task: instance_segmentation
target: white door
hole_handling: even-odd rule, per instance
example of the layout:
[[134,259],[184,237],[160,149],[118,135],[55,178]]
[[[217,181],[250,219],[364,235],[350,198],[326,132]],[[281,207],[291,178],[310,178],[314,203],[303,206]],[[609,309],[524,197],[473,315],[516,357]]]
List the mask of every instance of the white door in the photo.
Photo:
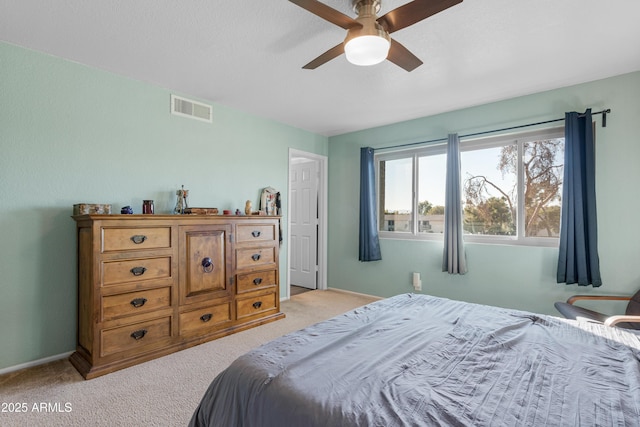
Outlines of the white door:
[[291,198],[290,203],[291,207],[290,218],[291,229],[290,236],[290,284],[312,289],[317,289],[317,253],[318,231],[318,166],[315,160],[305,159],[299,163],[295,162],[291,165],[290,184]]

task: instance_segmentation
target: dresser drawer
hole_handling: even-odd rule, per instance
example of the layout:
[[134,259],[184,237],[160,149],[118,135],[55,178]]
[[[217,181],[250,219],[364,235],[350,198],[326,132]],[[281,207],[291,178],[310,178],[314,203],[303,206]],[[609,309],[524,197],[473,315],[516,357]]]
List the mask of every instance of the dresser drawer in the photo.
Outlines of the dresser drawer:
[[171,256],[166,257],[133,259],[103,262],[102,267],[102,282],[104,286],[127,282],[153,279],[170,278],[172,274],[171,269]]
[[103,321],[115,319],[127,316],[139,314],[171,306],[171,287],[162,288],[139,291],[102,297],[101,309]]
[[275,225],[267,224],[244,224],[237,226],[237,242],[247,242],[268,241],[272,241],[276,239],[276,229]]
[[268,270],[255,273],[245,274],[241,274],[237,276],[237,280],[236,293],[239,294],[276,286],[276,270]]
[[186,312],[180,314],[180,335],[197,334],[202,334],[222,328],[224,324],[232,321],[231,312],[231,302],[224,302],[224,303],[208,306]]
[[269,266],[275,268],[276,248],[272,247],[258,247],[252,248],[236,249],[236,267],[238,270],[243,269],[252,269],[256,267],[264,268],[265,266]]
[[267,311],[272,310],[276,308],[276,293],[274,292],[248,298],[238,299],[236,300],[237,318],[239,320],[243,318],[251,316]]
[[102,236],[103,252],[133,250],[152,249],[167,248],[171,247],[171,227],[150,227],[148,228],[102,228]]
[[116,353],[130,351],[134,353],[138,353],[149,350],[167,344],[171,338],[171,316],[165,317],[110,329],[105,329],[101,331],[101,356],[104,357]]

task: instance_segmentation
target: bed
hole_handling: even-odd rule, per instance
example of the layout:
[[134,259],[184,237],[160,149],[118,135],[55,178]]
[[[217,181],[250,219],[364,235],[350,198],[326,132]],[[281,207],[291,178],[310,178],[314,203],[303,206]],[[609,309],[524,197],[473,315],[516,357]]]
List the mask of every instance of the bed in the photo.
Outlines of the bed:
[[192,417],[190,426],[544,426],[640,426],[640,335],[627,330],[520,311],[475,304],[416,294],[404,294],[376,302],[269,342],[239,358],[213,380]]

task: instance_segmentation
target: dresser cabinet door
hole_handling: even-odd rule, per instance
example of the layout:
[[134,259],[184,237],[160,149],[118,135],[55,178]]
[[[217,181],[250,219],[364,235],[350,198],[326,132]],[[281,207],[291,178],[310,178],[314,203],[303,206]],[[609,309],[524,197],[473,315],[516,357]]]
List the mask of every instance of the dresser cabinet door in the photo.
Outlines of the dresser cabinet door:
[[211,225],[195,226],[183,226],[179,227],[180,257],[180,304],[190,303],[231,296],[231,288],[228,276],[231,270],[229,251],[230,247],[229,239],[230,231],[230,226],[220,225]]

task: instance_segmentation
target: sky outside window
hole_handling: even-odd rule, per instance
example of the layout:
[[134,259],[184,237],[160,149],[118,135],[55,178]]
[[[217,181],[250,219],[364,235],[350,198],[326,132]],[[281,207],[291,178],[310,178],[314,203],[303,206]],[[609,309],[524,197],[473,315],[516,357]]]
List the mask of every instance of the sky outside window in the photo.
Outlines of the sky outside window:
[[[412,203],[412,181],[411,158],[386,161],[385,180],[385,211],[411,212]],[[446,165],[446,154],[439,154],[435,155],[419,157],[419,201],[428,201],[434,206],[444,206],[445,200]],[[515,176],[507,176],[503,177],[497,166],[499,161],[501,147],[490,149],[461,152],[461,179],[463,184],[469,173],[474,175],[482,173],[490,180],[496,183],[502,188],[514,189],[515,181]]]

